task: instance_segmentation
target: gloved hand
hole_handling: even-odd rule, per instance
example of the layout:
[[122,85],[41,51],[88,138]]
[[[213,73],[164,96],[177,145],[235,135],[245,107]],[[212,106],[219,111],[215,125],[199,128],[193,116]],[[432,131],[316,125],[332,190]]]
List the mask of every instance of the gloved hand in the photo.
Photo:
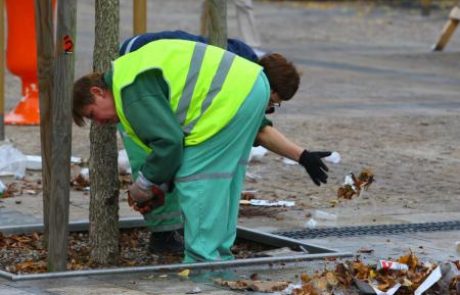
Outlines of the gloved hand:
[[327,183],[327,179],[328,177],[326,173],[328,171],[328,167],[323,163],[322,158],[330,156],[331,152],[322,151],[310,152],[304,150],[300,157],[299,162],[304,167],[314,183],[319,186],[323,183]]
[[151,210],[164,204],[165,191],[168,189],[166,184],[159,186],[151,182],[142,175],[140,172],[139,175],[135,182],[129,187],[128,192],[128,203],[134,210],[138,211],[143,214],[150,212]]
[[154,197],[147,201],[140,203],[133,200],[128,190],[128,202],[129,206],[133,208],[134,210],[139,212],[142,214],[146,214],[148,213],[154,209],[163,205],[164,203],[164,196],[158,196],[154,195]]

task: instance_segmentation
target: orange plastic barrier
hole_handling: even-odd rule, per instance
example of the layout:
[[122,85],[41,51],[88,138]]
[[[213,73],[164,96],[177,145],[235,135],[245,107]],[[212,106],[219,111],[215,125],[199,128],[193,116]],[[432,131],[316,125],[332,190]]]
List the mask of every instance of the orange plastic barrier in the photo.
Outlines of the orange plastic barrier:
[[7,29],[7,41],[6,56],[7,66],[11,73],[20,77],[22,82],[22,93],[23,97],[13,110],[5,116],[5,124],[30,125],[36,125],[40,123],[39,106],[37,71],[37,52],[35,35],[35,17],[34,0],[6,0]]

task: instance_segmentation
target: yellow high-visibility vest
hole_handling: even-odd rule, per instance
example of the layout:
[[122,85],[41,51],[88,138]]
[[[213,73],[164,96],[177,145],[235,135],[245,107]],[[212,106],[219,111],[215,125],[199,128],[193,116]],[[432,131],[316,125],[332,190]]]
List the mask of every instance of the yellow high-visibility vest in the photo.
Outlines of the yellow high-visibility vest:
[[152,150],[138,138],[124,113],[121,94],[123,89],[133,83],[138,75],[149,70],[160,69],[169,87],[169,97],[170,105],[185,134],[185,146],[198,144],[210,138],[227,125],[234,116],[252,89],[255,82],[262,69],[260,66],[223,49],[206,44],[183,40],[157,40],[149,43],[133,52],[122,56],[113,62],[113,83],[112,87],[117,114],[127,134],[148,153]]

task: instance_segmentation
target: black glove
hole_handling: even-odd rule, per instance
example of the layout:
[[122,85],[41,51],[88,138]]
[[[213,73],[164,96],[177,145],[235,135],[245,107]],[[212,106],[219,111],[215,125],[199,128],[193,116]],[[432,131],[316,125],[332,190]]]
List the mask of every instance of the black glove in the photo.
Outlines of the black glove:
[[323,183],[327,183],[328,174],[327,176],[326,172],[328,171],[328,167],[324,164],[321,158],[327,157],[331,155],[331,152],[327,152],[323,151],[319,152],[309,152],[306,150],[304,150],[300,157],[299,162],[304,167],[314,183],[319,186]]

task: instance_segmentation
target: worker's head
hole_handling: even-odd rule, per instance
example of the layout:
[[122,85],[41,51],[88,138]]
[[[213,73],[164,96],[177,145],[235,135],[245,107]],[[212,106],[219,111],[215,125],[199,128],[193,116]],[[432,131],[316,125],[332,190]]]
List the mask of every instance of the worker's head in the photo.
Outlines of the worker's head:
[[96,72],[83,76],[74,83],[73,90],[73,106],[72,113],[74,122],[79,126],[85,126],[85,118],[92,120],[100,124],[115,123],[119,121],[116,111],[114,100],[112,93],[107,86],[104,80],[102,73],[98,73]]
[[300,81],[300,77],[299,73],[293,64],[280,54],[276,53],[272,53],[264,56],[259,60],[259,64],[264,67],[264,71],[268,78],[271,90],[271,94],[269,104],[267,108],[267,113],[270,113],[274,111],[274,106],[279,104],[283,101],[289,100],[294,96],[298,89]]

